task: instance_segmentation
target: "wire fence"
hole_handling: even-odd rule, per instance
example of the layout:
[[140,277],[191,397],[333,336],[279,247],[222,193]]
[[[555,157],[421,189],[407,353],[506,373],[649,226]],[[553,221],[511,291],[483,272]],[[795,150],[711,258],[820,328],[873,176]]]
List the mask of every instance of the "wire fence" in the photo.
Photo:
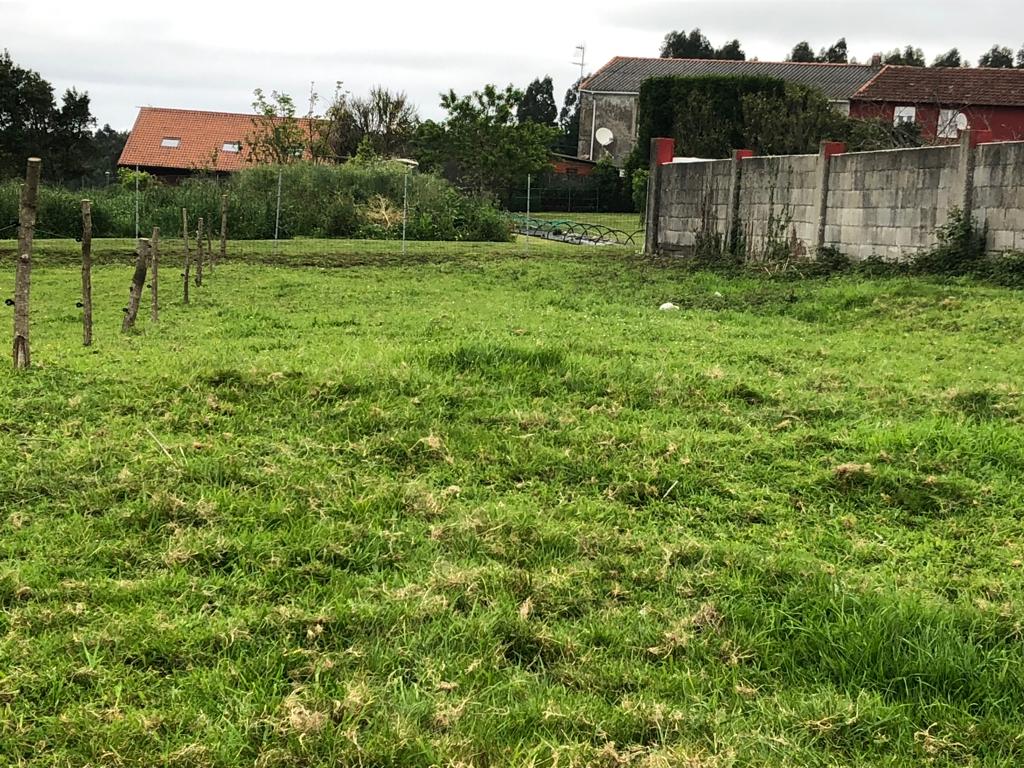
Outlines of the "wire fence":
[[[194,247],[200,237],[207,252],[223,250],[227,259],[322,256],[331,253],[394,255],[484,251],[488,243],[505,249],[517,243],[528,249],[531,242],[545,241],[579,248],[617,246],[634,249],[642,248],[644,227],[642,216],[629,210],[630,203],[593,187],[535,185],[530,177],[500,205],[410,168],[381,177],[361,178],[358,195],[340,185],[329,173],[310,177],[271,167],[254,183],[240,185],[224,179],[199,179],[182,183],[132,183],[75,194],[67,190],[42,190],[35,236],[44,254],[47,240],[81,240],[80,206],[82,197],[91,197],[95,239],[112,241],[112,247],[130,261],[138,238],[145,238],[158,226],[168,255],[183,253],[186,236]],[[0,199],[0,256],[13,251],[17,231],[16,208]],[[221,246],[222,233],[230,248]]]

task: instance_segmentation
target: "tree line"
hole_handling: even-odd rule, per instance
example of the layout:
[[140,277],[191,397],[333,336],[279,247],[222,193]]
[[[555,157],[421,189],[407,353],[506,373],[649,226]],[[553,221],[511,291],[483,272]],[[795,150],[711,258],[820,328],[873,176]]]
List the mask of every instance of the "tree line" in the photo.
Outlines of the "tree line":
[[26,156],[35,155],[48,158],[43,167],[44,178],[49,181],[75,185],[104,183],[108,173],[115,173],[117,160],[127,139],[128,133],[115,130],[108,125],[95,129],[97,122],[91,111],[89,95],[72,88],[67,89],[58,102],[52,85],[37,72],[17,65],[6,48],[0,56],[0,179],[23,173]]
[[[660,50],[660,57],[727,60],[746,60],[747,56],[739,39],[730,40],[716,48],[698,27],[688,32],[684,30],[671,31],[665,37]],[[809,63],[855,64],[858,60],[850,56],[847,40],[844,36],[830,46],[821,48],[817,52],[807,40],[796,44],[785,60],[792,62]],[[983,68],[1024,68],[1024,45],[1015,53],[1012,48],[996,43],[978,59],[977,66]],[[911,45],[885,52],[878,52],[871,57],[869,63],[924,67],[927,63],[923,49]],[[971,65],[958,48],[953,48],[932,60],[931,67],[963,67]]]
[[[365,95],[354,95],[338,83],[332,96],[325,100],[312,92],[306,111],[288,93],[254,91],[252,132],[244,141],[254,164],[289,164],[304,158],[321,163],[342,163],[357,158],[363,162],[379,158],[414,157],[422,169],[443,175],[464,189],[503,196],[515,181],[547,170],[551,150],[576,155],[579,120],[579,81],[568,90],[560,109],[556,101],[551,76],[537,77],[526,88],[486,86],[469,94],[443,93],[439,100],[445,116],[438,120],[422,120],[405,93],[377,85]],[[6,49],[0,59],[0,179],[20,177],[26,156],[45,156],[45,181],[73,187],[104,185],[117,171],[116,164],[129,134],[106,126],[97,130],[88,94],[69,88],[58,104],[51,84],[39,73],[16,64]],[[121,181],[134,186],[134,172],[122,168]],[[217,157],[212,154],[197,171],[214,169]]]

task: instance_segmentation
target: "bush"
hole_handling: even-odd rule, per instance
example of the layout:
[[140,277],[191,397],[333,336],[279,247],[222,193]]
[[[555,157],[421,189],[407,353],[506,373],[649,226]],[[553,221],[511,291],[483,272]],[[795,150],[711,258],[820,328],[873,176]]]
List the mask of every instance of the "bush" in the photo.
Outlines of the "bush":
[[1001,286],[1016,288],[1024,288],[1024,252],[1018,251],[1008,251],[988,257],[985,267],[986,277],[994,283]]
[[[142,234],[158,225],[165,236],[177,236],[182,230],[182,208],[187,209],[193,232],[200,216],[219,233],[221,195],[227,192],[230,234],[233,239],[269,239],[274,237],[279,170],[281,177],[281,237],[383,238],[400,236],[406,168],[391,162],[370,160],[336,166],[301,163],[284,167],[260,166],[247,168],[226,179],[207,175],[188,179],[177,185],[159,184],[149,176],[140,197],[139,217]],[[407,237],[417,240],[507,241],[511,237],[509,228],[491,200],[464,195],[438,176],[416,173],[409,176],[410,218]],[[95,237],[133,237],[135,233],[135,201],[134,178],[131,174],[125,184],[74,192],[58,187],[42,187],[40,193],[37,237],[79,237],[81,230],[80,199],[91,198]],[[17,223],[19,186],[15,181],[0,186],[0,229]],[[382,207],[389,213],[383,220],[373,216]],[[6,231],[0,237],[14,237]]]
[[913,261],[913,267],[915,271],[926,273],[952,276],[977,274],[986,259],[986,235],[984,229],[979,229],[971,217],[959,209],[953,209],[950,213],[947,222],[937,230],[938,245],[932,249],[916,256]]
[[634,210],[639,213],[646,215],[648,190],[650,177],[650,171],[647,169],[635,169],[631,175],[631,188]]

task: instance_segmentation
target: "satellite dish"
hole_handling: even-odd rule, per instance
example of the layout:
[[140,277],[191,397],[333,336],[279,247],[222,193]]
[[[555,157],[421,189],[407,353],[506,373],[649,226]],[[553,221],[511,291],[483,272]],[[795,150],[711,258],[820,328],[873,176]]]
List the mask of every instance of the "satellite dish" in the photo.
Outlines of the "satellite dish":
[[956,116],[955,120],[956,128],[961,131],[966,130],[969,126],[969,122],[967,117],[964,113],[960,112]]
[[614,134],[610,129],[604,127],[597,129],[595,136],[598,143],[603,147],[608,147],[614,142]]

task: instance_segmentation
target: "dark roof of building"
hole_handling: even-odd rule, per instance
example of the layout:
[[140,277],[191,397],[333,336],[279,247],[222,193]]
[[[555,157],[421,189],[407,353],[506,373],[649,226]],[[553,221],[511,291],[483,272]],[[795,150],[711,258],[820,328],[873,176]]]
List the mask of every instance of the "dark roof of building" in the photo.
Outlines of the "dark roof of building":
[[572,155],[554,152],[550,152],[551,157],[561,161],[568,162],[579,163],[579,164],[596,166],[599,162],[583,158]]
[[831,100],[847,100],[881,71],[879,66],[808,63],[649,58],[616,57],[582,84],[582,90],[594,92],[639,93],[642,83],[651,78],[669,76],[745,75],[771,77],[819,89]]
[[889,65],[885,67],[855,94],[854,99],[866,101],[899,102],[910,104],[932,103],[953,106],[1011,106],[1024,107],[1024,70],[987,68],[926,68]]
[[[238,171],[251,161],[250,137],[257,131],[253,115],[245,114],[147,107],[142,107],[118,162],[122,166],[137,166],[178,170],[209,170],[221,172]],[[307,118],[298,118],[299,124],[303,131],[307,130],[308,122]],[[238,144],[238,151],[226,151],[224,146]],[[165,140],[177,140],[173,146],[164,146]]]

